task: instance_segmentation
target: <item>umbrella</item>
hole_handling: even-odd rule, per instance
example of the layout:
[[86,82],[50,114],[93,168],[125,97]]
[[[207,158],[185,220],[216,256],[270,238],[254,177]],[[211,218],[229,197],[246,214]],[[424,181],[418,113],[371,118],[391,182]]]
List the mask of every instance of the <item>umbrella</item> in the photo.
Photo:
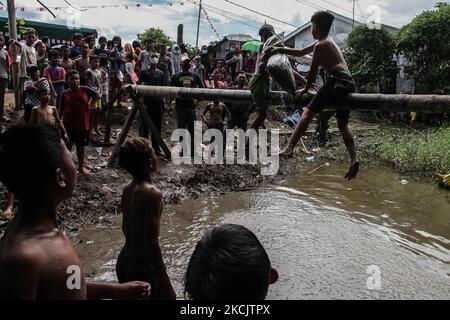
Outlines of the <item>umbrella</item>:
[[245,43],[241,48],[241,51],[247,51],[258,52],[261,44],[263,43],[261,42],[256,40]]

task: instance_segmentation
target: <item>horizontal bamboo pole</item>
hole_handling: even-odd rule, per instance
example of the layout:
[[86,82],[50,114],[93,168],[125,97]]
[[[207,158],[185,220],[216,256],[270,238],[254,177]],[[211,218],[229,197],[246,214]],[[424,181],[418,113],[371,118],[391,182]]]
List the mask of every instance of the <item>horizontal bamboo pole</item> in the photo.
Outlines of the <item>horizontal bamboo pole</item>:
[[[450,96],[446,95],[415,95],[393,94],[349,94],[341,100],[337,106],[347,109],[354,110],[379,110],[395,112],[414,112],[437,113],[450,113]],[[249,90],[235,90],[186,88],[174,87],[142,86],[128,86],[127,90],[131,90],[143,97],[160,97],[203,100],[212,101],[216,99],[224,102],[245,103],[254,103]],[[267,99],[268,104],[277,105],[283,102],[293,102],[293,97],[286,92],[271,91]],[[306,106],[315,94],[310,95],[301,97],[303,98],[294,102],[300,106]]]

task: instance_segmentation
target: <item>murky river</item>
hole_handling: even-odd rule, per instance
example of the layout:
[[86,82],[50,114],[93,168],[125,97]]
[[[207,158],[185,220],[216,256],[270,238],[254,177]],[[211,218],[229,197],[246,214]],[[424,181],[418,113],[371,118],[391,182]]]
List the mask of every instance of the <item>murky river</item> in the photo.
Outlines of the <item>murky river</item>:
[[[450,202],[447,192],[441,191],[430,183],[408,182],[397,174],[383,169],[365,169],[355,182],[344,181],[346,167],[334,164],[309,176],[302,175],[294,176],[276,186],[270,186],[250,192],[211,196],[203,196],[196,200],[187,201],[180,205],[166,207],[162,223],[161,245],[168,270],[179,298],[183,297],[183,277],[190,256],[197,242],[209,227],[225,223],[242,224],[254,232],[265,246],[274,267],[279,271],[280,280],[269,289],[268,299],[450,299]],[[115,280],[115,261],[123,243],[119,217],[108,227],[97,228],[93,225],[82,232],[83,242],[76,246],[87,273],[96,279]],[[380,270],[380,283],[376,278]]]

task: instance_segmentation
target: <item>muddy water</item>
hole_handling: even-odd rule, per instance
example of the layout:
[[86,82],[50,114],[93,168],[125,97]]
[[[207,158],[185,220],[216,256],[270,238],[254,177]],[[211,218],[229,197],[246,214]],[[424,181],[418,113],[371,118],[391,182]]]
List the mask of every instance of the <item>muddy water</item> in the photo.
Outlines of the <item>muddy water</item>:
[[[251,192],[203,197],[177,206],[166,207],[163,220],[161,243],[165,260],[179,298],[183,296],[182,282],[185,269],[196,242],[209,227],[224,223],[242,224],[255,232],[267,250],[273,265],[279,270],[280,281],[271,287],[268,298],[273,299],[450,299],[450,201],[447,194],[428,183],[406,182],[397,174],[382,169],[366,169],[357,181],[349,183],[343,179],[346,167],[334,164],[309,176],[299,175],[281,183]],[[120,219],[116,219],[109,227],[98,228],[93,225],[82,233],[83,242],[77,248],[87,273],[95,279],[115,280],[115,261],[123,241],[120,229]],[[367,283],[370,276],[367,272],[370,265],[380,269],[381,289],[369,290]]]

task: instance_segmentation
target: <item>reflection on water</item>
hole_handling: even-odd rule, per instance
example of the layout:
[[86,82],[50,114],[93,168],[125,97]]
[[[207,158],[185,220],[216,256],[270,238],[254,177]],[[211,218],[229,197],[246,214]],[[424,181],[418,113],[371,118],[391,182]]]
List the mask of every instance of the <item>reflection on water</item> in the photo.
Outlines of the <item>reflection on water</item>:
[[[197,200],[187,201],[181,205],[166,207],[162,223],[161,244],[166,263],[179,297],[183,296],[183,277],[190,256],[196,243],[208,228],[223,223],[233,223],[245,225],[256,234],[267,250],[273,265],[280,273],[280,281],[270,288],[268,299],[425,299],[450,299],[450,202],[446,194],[430,184],[413,182],[404,185],[397,174],[384,170],[371,169],[363,172],[356,182],[348,182],[343,179],[347,168],[339,165],[333,165],[310,176],[297,176],[277,186],[270,186],[253,192],[201,197]],[[98,279],[115,280],[115,261],[123,241],[118,217],[110,226],[98,229],[94,226],[82,234],[83,242],[77,246],[87,273]],[[381,291],[372,291],[367,289],[367,267],[377,265],[381,270]]]

